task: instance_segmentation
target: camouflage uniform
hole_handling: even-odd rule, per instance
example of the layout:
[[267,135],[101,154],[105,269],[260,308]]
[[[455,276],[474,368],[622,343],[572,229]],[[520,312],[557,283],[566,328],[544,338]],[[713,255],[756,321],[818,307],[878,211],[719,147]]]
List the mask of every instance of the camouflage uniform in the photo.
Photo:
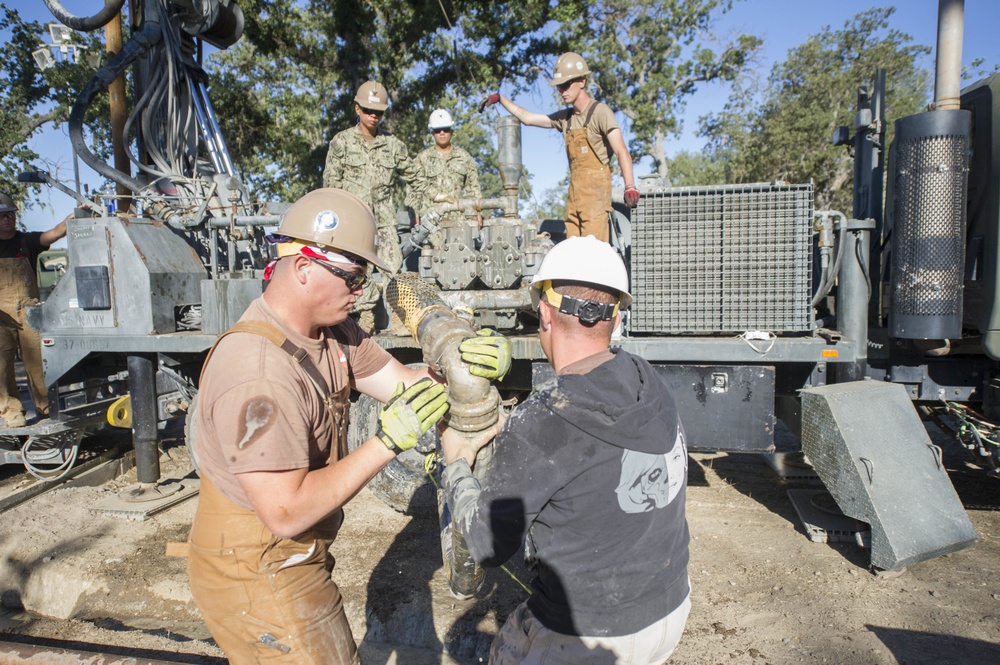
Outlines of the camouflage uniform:
[[[421,215],[434,205],[434,196],[444,195],[456,200],[463,198],[481,198],[481,194],[476,163],[470,154],[463,149],[453,146],[445,153],[433,146],[424,150],[416,157],[415,162],[426,177],[426,195],[419,201],[414,200],[414,207]],[[459,212],[452,212],[442,216],[442,220],[460,220],[463,214]],[[439,243],[431,241],[435,247]]]
[[[341,188],[358,196],[371,206],[378,226],[378,256],[394,275],[401,269],[402,259],[396,227],[396,213],[391,193],[398,175],[421,197],[425,189],[424,179],[415,163],[410,160],[406,146],[397,138],[381,130],[372,142],[367,141],[356,125],[336,134],[330,142],[323,178],[324,187]],[[355,311],[371,310],[379,297],[378,286],[370,279],[355,305]]]

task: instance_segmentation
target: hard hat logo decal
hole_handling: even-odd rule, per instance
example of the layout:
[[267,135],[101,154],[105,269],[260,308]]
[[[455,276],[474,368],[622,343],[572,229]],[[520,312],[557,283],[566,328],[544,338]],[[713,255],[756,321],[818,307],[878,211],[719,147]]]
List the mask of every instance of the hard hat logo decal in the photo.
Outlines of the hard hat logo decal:
[[374,103],[378,104],[382,101],[377,94],[373,92],[369,92],[368,96],[368,100],[370,103]]
[[316,219],[316,228],[324,230],[333,230],[339,224],[339,219],[336,213],[328,209],[317,214]]
[[578,71],[583,69],[583,63],[579,61],[576,64],[576,68]]

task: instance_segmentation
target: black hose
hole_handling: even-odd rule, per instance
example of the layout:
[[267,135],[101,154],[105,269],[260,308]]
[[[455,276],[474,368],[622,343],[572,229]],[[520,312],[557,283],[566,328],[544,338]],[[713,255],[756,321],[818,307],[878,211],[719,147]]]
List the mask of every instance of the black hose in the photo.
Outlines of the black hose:
[[77,154],[95,171],[113,181],[135,192],[139,192],[145,186],[142,182],[100,160],[90,150],[86,144],[83,133],[83,129],[86,112],[94,98],[102,91],[108,88],[115,79],[123,75],[128,67],[136,60],[145,55],[148,49],[162,40],[162,31],[156,9],[157,0],[145,0],[144,15],[145,19],[142,29],[134,34],[115,57],[97,72],[80,93],[70,113],[68,124],[71,143]]
[[59,0],[43,0],[46,6],[58,21],[75,30],[89,32],[101,28],[121,12],[126,0],[105,0],[105,5],[103,9],[93,16],[84,18],[78,17],[70,13],[64,8]]

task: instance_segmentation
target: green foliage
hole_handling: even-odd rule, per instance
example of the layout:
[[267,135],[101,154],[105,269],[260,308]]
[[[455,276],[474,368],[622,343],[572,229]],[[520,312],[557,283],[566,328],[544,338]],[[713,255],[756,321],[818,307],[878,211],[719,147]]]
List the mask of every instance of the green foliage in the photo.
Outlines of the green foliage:
[[666,177],[665,139],[682,131],[680,117],[684,109],[684,100],[698,90],[701,85],[714,81],[732,81],[743,71],[750,57],[760,46],[761,40],[751,35],[741,35],[714,48],[711,30],[716,20],[733,6],[733,0],[608,0],[589,3],[585,23],[580,25],[577,44],[594,72],[597,95],[630,120],[631,136],[628,147],[635,161],[646,155],[651,156],[655,170]]
[[[46,29],[39,22],[25,22],[15,10],[0,2],[0,33],[6,37],[0,49],[0,148],[4,156],[0,169],[0,190],[20,201],[25,200],[30,190],[38,191],[39,185],[25,185],[17,182],[17,177],[22,171],[43,168],[53,170],[56,165],[43,166],[39,155],[29,147],[28,142],[48,122],[58,125],[67,119],[76,94],[93,75],[95,69],[84,63],[61,62],[43,71],[37,65],[31,54],[42,44],[48,42]],[[95,153],[106,157],[110,151],[108,116],[106,95],[89,108],[86,120]],[[89,53],[100,53],[104,50],[98,36],[74,33],[74,42]]]
[[353,97],[358,86],[370,77],[386,86],[394,103],[383,124],[415,152],[426,144],[426,117],[440,105],[462,120],[455,142],[470,151],[480,164],[486,195],[497,169],[487,116],[471,111],[482,95],[502,85],[508,94],[523,91],[547,76],[558,54],[574,49],[590,59],[597,94],[630,119],[633,159],[649,154],[657,165],[665,158],[663,140],[677,131],[684,98],[706,81],[734,78],[760,41],[745,35],[715,51],[705,45],[713,20],[732,5],[732,0],[598,0],[493,2],[480,0],[347,2],[343,0],[248,0],[241,2],[246,18],[245,38],[234,48],[212,56],[213,95],[231,151],[254,190],[265,197],[292,199],[320,184],[327,142],[335,132],[354,123]]
[[887,70],[887,115],[890,142],[893,119],[920,111],[927,101],[929,76],[916,62],[931,49],[911,43],[913,37],[888,27],[894,8],[864,10],[838,30],[825,29],[790,51],[786,60],[775,65],[765,88],[759,91],[754,85],[738,85],[725,109],[704,119],[713,159],[725,165],[727,182],[757,182],[778,179],[794,182],[814,181],[816,207],[851,211],[853,163],[845,148],[830,145],[835,127],[852,124],[859,85],[869,84],[879,67]]
[[496,162],[485,117],[471,112],[491,80],[530,74],[537,55],[555,52],[564,45],[541,29],[566,13],[573,2],[551,7],[547,1],[493,2],[389,1],[362,3],[340,0],[247,0],[241,3],[246,19],[244,38],[234,48],[211,56],[212,95],[229,148],[243,174],[259,197],[291,200],[320,185],[328,141],[335,132],[356,123],[353,99],[358,87],[369,78],[380,81],[388,90],[393,104],[382,124],[405,142],[413,154],[426,145],[426,120],[433,108],[446,107],[459,122],[456,142],[475,156],[483,174],[484,195],[499,190]]
[[717,161],[713,157],[702,152],[692,152],[684,150],[678,153],[668,160],[668,168],[671,186],[680,187],[716,185],[724,182],[726,174],[724,165]]

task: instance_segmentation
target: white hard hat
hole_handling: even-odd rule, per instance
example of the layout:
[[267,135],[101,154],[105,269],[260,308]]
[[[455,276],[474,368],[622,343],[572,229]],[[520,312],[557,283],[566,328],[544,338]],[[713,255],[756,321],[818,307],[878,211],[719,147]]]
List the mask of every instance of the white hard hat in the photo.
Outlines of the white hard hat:
[[428,129],[432,131],[438,129],[449,128],[453,126],[453,119],[449,112],[443,109],[435,109],[430,115],[428,126]]
[[626,268],[618,253],[607,243],[589,235],[584,237],[572,236],[557,244],[547,253],[532,280],[530,289],[533,305],[537,308],[543,281],[568,280],[618,290],[621,294],[620,309],[626,309],[632,304],[632,297],[628,290],[628,278]]

